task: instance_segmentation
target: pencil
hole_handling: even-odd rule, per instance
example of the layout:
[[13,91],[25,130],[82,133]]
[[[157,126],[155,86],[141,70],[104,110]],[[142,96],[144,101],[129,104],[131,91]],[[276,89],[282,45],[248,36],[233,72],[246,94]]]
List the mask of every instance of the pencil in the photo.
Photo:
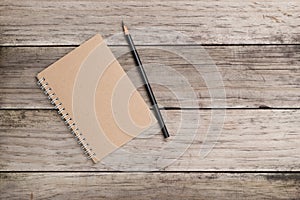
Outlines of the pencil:
[[165,138],[168,138],[169,136],[168,130],[167,129],[160,111],[156,100],[149,82],[143,66],[136,49],[130,34],[129,33],[128,29],[124,24],[122,20],[122,26],[125,36],[130,47],[133,55],[137,64],[139,68],[140,73],[145,84],[145,86],[146,90],[151,102],[151,106],[152,105],[154,109],[155,115],[161,128],[161,130]]

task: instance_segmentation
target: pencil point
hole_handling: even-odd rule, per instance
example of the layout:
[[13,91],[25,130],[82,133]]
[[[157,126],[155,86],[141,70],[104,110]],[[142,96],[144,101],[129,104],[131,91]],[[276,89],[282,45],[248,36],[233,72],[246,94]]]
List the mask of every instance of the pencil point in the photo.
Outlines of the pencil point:
[[123,19],[122,21],[122,25],[123,31],[125,35],[129,34],[129,32],[127,26],[125,25]]

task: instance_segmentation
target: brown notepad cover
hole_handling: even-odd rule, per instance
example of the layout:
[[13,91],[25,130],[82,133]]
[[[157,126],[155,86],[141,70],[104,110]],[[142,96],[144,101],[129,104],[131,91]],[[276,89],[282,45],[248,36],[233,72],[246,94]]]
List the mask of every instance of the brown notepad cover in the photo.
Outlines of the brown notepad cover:
[[99,34],[93,37],[75,49],[41,72],[37,76],[38,82],[55,105],[82,147],[88,156],[96,163],[113,151],[129,141],[143,131],[153,125],[156,121],[148,107],[116,59]]

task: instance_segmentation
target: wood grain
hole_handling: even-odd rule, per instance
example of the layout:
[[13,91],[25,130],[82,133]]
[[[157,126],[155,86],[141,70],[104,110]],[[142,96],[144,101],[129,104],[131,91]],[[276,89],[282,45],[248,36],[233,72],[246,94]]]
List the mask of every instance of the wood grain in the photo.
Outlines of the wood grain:
[[92,199],[142,199],[172,199],[222,199],[226,200],[237,199],[300,199],[300,191],[299,186],[300,174],[277,174],[273,173],[251,174],[239,173],[241,174],[215,173],[155,173],[151,174],[139,173],[33,173],[0,173],[0,195],[1,199]]
[[[157,127],[133,140],[107,157],[103,162],[95,165],[91,161],[87,161],[75,140],[56,112],[52,110],[0,110],[1,133],[0,148],[1,171],[8,171],[23,170],[28,171],[52,170],[57,171],[99,170],[144,171],[154,170],[167,171],[263,171],[299,171],[300,167],[300,137],[299,132],[300,110],[264,110],[250,109],[248,110],[227,110],[225,114],[223,110],[163,110],[162,113],[166,121],[167,126],[172,136],[168,141],[164,141],[162,135]],[[204,157],[200,151],[210,150]],[[222,130],[219,135],[218,129]],[[210,151],[211,143],[213,147]]]
[[[299,107],[300,61],[300,5],[298,0],[281,1],[273,0],[263,1],[249,0],[195,1],[191,0],[143,1],[104,0],[100,1],[88,0],[48,1],[28,0],[0,0],[0,7],[0,199],[208,199],[300,199],[300,141],[299,130],[300,112]],[[101,33],[136,86],[141,84],[130,55],[120,27],[121,19],[126,22],[138,47],[160,106],[170,109],[161,111],[172,136],[168,141],[164,141],[158,127],[154,127],[111,154],[101,163],[94,165],[91,161],[87,161],[75,140],[41,91],[36,87],[34,75],[96,33]],[[195,93],[194,99],[189,96],[183,80],[165,71],[165,66],[183,76]],[[212,98],[211,94],[221,94],[224,87],[227,96],[218,95]],[[147,100],[144,88],[138,87],[143,96]],[[223,80],[224,86],[217,80],[219,74]],[[217,84],[209,86],[208,79]],[[193,66],[199,66],[199,75]],[[159,171],[150,173],[136,173],[149,171]],[[159,80],[167,81],[159,85]],[[276,109],[257,109],[271,107]],[[131,173],[118,171],[136,171]],[[282,171],[295,173],[278,173]]]
[[[139,46],[141,56],[158,102],[163,107],[212,108],[257,108],[261,107],[284,108],[299,108],[300,97],[299,93],[300,81],[300,45],[284,45],[282,46],[214,46],[210,47],[192,46],[159,46],[153,47]],[[53,108],[36,84],[35,75],[75,47],[1,47],[0,52],[0,108],[43,108]],[[136,86],[141,86],[141,80],[127,47],[110,47]],[[138,87],[144,98],[149,100],[143,87]],[[218,95],[219,91],[225,90],[226,96]]]
[[184,0],[176,1],[138,1],[106,0],[102,1],[80,0],[59,1],[55,0],[42,1],[36,0],[25,1],[21,0],[1,0],[0,5],[0,16],[1,32],[0,45],[77,45],[99,31],[105,38],[109,38],[109,44],[126,44],[121,32],[120,20],[125,20],[132,32],[136,44],[146,45],[161,44],[190,44],[195,42],[203,44],[284,44],[299,43],[300,39],[299,13],[300,7],[298,0],[280,1],[275,0],[263,1],[250,0],[244,1],[233,0],[217,1],[188,1]]

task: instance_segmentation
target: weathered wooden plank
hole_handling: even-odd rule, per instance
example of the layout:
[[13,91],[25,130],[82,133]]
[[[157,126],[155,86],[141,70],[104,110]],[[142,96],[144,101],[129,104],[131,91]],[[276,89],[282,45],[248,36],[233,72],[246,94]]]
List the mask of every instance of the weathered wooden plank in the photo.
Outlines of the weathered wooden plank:
[[[193,40],[203,44],[281,44],[300,43],[300,22],[299,15],[300,5],[298,0],[281,1],[271,0],[262,2],[254,0],[240,1],[236,0],[216,1],[163,1],[155,0],[150,2],[144,1],[134,2],[136,1],[108,0],[101,1],[79,0],[62,1],[52,0],[45,1],[31,0],[27,1],[19,0],[2,0],[0,3],[1,45],[77,45],[97,32],[101,33],[105,38],[110,37],[109,44],[125,44],[121,31],[120,23],[122,19],[127,22],[132,31],[136,44],[184,44],[189,43]],[[132,30],[134,28],[139,30]]]
[[[299,86],[300,82],[300,45],[288,45],[286,46],[255,46],[197,47],[166,46],[150,47],[139,47],[141,56],[158,102],[162,106],[166,107],[239,108],[257,108],[261,106],[267,106],[277,108],[287,107],[294,108],[300,108]],[[45,96],[37,87],[35,75],[73,48],[42,47],[28,48],[20,47],[14,48],[1,47],[0,52],[0,108],[53,108]],[[111,47],[114,53],[136,86],[141,85],[141,80],[130,54],[127,47]],[[140,90],[145,100],[149,100],[142,86]],[[224,89],[226,94],[222,95],[219,89]],[[187,61],[181,55],[188,57]]]
[[[300,110],[269,110],[246,109],[242,110],[217,110],[163,110],[162,113],[166,121],[167,126],[172,137],[164,142],[162,135],[156,126],[108,156],[102,163],[94,164],[84,158],[83,154],[75,140],[56,112],[52,110],[0,110],[0,116],[0,150],[1,170],[5,171],[26,170],[65,170],[69,171],[78,170],[110,170],[139,171],[158,170],[175,171],[179,170],[183,171],[217,171],[231,170],[236,171],[300,171],[300,137],[299,132]],[[219,135],[219,129],[223,130]]]
[[[288,45],[286,46],[216,46],[209,47],[193,46],[160,46],[154,47],[140,46],[139,50],[156,97],[160,105],[165,107],[224,108],[257,108],[261,106],[267,106],[277,108],[299,108],[300,97],[299,93],[300,81],[300,45]],[[45,96],[38,88],[34,77],[39,72],[74,48],[59,47],[36,47],[32,48],[24,47],[1,47],[0,52],[0,108],[53,108]],[[135,84],[140,85],[141,81],[127,47],[111,47],[114,53]],[[145,100],[149,100],[142,86],[140,90]],[[218,93],[225,89],[226,96]]]
[[204,173],[156,173],[152,174],[148,173],[0,173],[0,195],[1,199],[91,199],[142,199],[172,199],[225,199],[223,200],[239,199],[300,199],[300,193],[299,184],[300,182],[300,174],[281,173],[259,174],[256,173],[252,174]]

